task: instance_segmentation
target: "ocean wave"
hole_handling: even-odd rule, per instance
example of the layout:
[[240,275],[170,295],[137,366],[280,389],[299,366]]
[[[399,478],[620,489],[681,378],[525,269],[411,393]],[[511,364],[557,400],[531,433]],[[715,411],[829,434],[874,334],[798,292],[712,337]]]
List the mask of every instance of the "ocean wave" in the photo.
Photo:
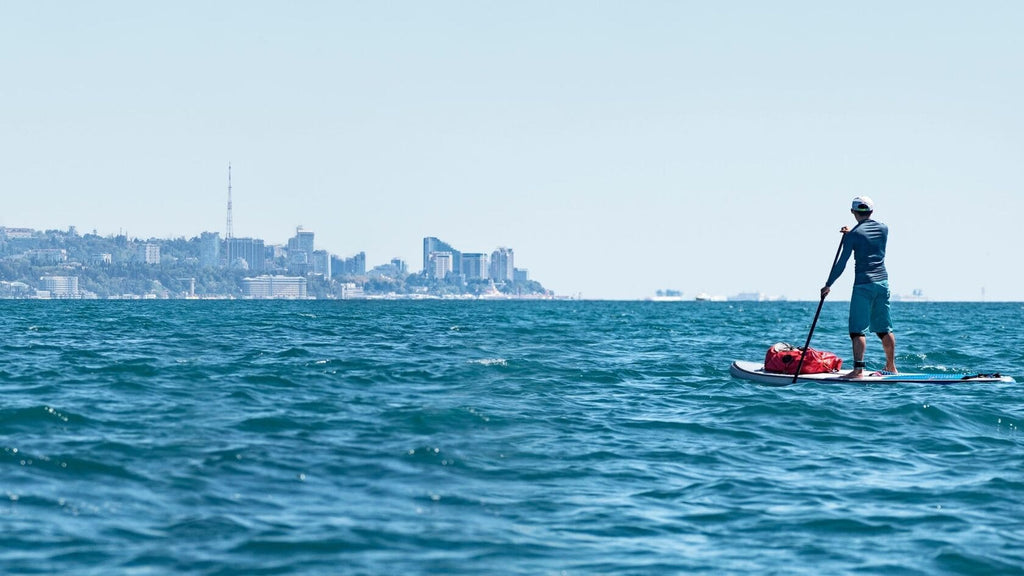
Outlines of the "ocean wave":
[[[1024,439],[1018,385],[763,386],[729,377],[731,360],[761,358],[772,343],[806,337],[807,303],[765,303],[756,306],[656,305],[622,302],[364,302],[304,302],[118,305],[51,306],[0,302],[4,365],[0,370],[0,512],[7,544],[0,562],[11,573],[168,572],[203,573],[686,573],[1011,573],[1024,562],[1020,522]],[[904,371],[973,369],[1021,373],[1019,305],[936,305],[902,309],[898,362]],[[844,307],[825,304],[813,347],[849,353]],[[869,362],[880,362],[881,347],[869,341]]]

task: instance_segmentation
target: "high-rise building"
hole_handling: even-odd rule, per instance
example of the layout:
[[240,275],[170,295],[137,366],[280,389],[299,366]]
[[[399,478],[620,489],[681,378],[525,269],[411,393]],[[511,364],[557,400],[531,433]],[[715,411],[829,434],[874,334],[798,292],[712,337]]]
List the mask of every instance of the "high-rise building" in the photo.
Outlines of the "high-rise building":
[[336,255],[330,255],[331,263],[332,278],[333,277],[341,276],[345,274],[345,259],[340,257]]
[[366,257],[365,252],[361,252],[350,258],[342,258],[332,255],[331,272],[335,277],[344,276],[360,276],[366,274]]
[[500,247],[491,254],[490,271],[490,279],[497,281],[514,281],[514,256],[512,248]]
[[432,263],[431,254],[437,252],[447,252],[451,254],[451,272],[454,274],[462,274],[462,253],[446,243],[435,237],[425,237],[423,240],[423,271],[428,277],[432,277]]
[[452,268],[453,256],[451,252],[440,252],[436,251],[431,253],[430,260],[430,267],[428,276],[432,278],[443,279],[453,272]]
[[215,268],[219,266],[221,253],[221,243],[219,233],[215,232],[203,232],[200,237],[200,265],[204,268]]
[[390,262],[390,264],[397,275],[404,276],[408,274],[407,269],[407,263],[399,258],[393,258]]
[[301,250],[311,255],[314,250],[314,232],[305,230],[300,225],[296,230],[296,235],[288,241],[288,248],[290,251],[295,250]]
[[248,270],[260,272],[266,269],[264,240],[252,238],[233,238],[226,239],[227,262],[229,267],[243,267]]
[[483,280],[488,278],[488,262],[487,255],[482,253],[464,253],[462,256],[462,270],[467,280]]
[[366,271],[366,254],[362,251],[351,258],[350,257],[352,273],[356,275],[365,275]]
[[312,251],[312,273],[321,275],[325,278],[331,278],[331,258],[329,253],[325,250]]
[[305,231],[300,225],[296,230],[296,235],[288,240],[288,268],[290,272],[303,275],[313,272],[314,234],[312,231]]

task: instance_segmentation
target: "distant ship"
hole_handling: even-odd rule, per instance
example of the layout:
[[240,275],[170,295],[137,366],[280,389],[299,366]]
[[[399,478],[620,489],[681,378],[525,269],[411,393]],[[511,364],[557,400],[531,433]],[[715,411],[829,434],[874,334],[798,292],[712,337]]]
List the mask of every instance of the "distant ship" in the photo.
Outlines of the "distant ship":
[[763,294],[759,292],[742,292],[728,298],[729,301],[754,301],[758,302],[767,300],[767,297]]
[[705,292],[702,292],[695,297],[695,300],[700,301],[711,301],[716,302],[727,301],[726,297],[722,296],[714,295],[710,295]]
[[893,301],[908,302],[927,302],[931,300],[923,294],[923,290],[919,289],[914,289],[910,295],[905,295],[895,294],[892,298]]
[[649,301],[666,302],[675,302],[683,300],[683,292],[676,290],[657,290],[655,297],[645,299]]

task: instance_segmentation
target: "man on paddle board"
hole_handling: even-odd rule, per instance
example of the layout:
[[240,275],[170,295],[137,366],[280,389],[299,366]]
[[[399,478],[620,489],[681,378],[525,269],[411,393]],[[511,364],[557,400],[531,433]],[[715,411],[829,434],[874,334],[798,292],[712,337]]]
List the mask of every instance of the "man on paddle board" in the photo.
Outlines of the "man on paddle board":
[[888,230],[887,226],[871,218],[874,208],[873,202],[868,196],[859,196],[853,199],[851,211],[857,221],[853,229],[844,226],[840,231],[845,235],[842,252],[821,292],[822,300],[830,293],[830,286],[842,275],[851,253],[855,259],[855,276],[849,316],[849,331],[852,342],[854,366],[848,377],[857,378],[862,377],[865,366],[866,334],[868,330],[877,334],[881,340],[886,356],[885,371],[893,373],[898,372],[894,363],[895,349],[895,338],[890,316],[890,295],[887,273],[884,262]]

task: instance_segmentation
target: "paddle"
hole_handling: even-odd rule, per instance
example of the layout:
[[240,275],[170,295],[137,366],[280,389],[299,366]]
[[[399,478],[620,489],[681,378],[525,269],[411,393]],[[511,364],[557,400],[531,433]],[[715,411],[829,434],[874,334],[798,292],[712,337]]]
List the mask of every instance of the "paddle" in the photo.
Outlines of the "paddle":
[[[796,383],[806,354],[817,322],[826,296],[822,294],[804,346],[803,351],[798,362],[796,372],[793,377],[792,383]],[[829,276],[831,276],[832,271],[837,263],[841,254],[845,237],[844,232],[837,249],[834,260],[830,269]]]

